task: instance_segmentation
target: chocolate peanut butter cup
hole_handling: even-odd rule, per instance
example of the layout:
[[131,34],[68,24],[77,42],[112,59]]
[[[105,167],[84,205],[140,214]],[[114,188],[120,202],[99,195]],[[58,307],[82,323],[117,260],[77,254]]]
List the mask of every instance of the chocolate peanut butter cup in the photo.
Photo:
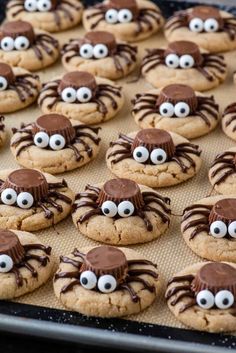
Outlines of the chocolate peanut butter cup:
[[99,206],[100,206],[106,201],[112,201],[118,204],[119,203],[126,200],[132,202],[136,209],[137,208],[141,208],[144,204],[144,203],[140,189],[138,185],[138,184],[131,180],[122,178],[120,179],[113,179],[106,182],[101,190],[97,201]]
[[70,87],[71,87],[77,90],[78,89],[82,87],[86,87],[90,89],[92,91],[93,97],[96,93],[97,85],[95,78],[92,74],[85,72],[80,71],[82,72],[74,71],[76,72],[70,72],[64,75],[60,83],[58,88],[58,92],[61,93],[65,88]]
[[9,86],[9,84],[13,84],[15,81],[15,77],[12,69],[10,65],[4,63],[0,63],[0,77],[4,77],[6,80],[8,84]]
[[20,263],[23,259],[25,254],[25,251],[19,240],[19,239],[16,235],[16,234],[9,230],[1,229],[0,230],[0,255],[7,255],[12,258],[13,263],[16,264]]
[[203,265],[196,275],[191,285],[192,289],[196,294],[203,290],[207,289],[208,290],[215,294],[221,290],[227,290],[231,291],[234,296],[236,296],[236,269],[228,264],[224,263],[214,262],[216,263],[210,263]]
[[20,36],[24,36],[29,40],[30,44],[33,44],[35,40],[35,34],[33,28],[31,24],[27,22],[18,20],[20,21],[14,21],[5,23],[2,27],[1,29],[1,33],[0,37],[2,38],[8,36],[14,39],[15,39]]
[[85,42],[90,44],[94,46],[98,44],[102,44],[106,45],[109,51],[109,53],[113,53],[116,51],[117,45],[116,40],[113,34],[109,32],[103,31],[93,31],[86,33],[86,35],[84,37]]
[[216,203],[213,207],[211,212],[209,216],[209,222],[210,224],[214,222],[215,221],[222,221],[227,225],[234,221],[236,221],[236,199],[233,199],[227,198],[216,202]]
[[220,27],[223,27],[223,19],[221,16],[220,12],[216,7],[206,6],[197,6],[193,8],[193,9],[189,14],[188,18],[189,22],[193,19],[195,18],[199,18],[204,21],[205,21],[208,19],[215,19],[219,23]]
[[58,114],[45,114],[47,115],[40,116],[33,125],[33,133],[34,135],[39,132],[45,132],[50,136],[57,134],[58,134],[62,135],[65,139],[67,143],[71,143],[75,137],[76,136],[76,132],[71,123],[69,119],[68,120],[65,116]]
[[189,55],[193,57],[195,64],[195,66],[200,66],[203,60],[201,53],[197,44],[194,43],[189,41],[177,41],[170,43],[165,51],[164,56],[165,57],[170,54],[175,54],[179,56],[180,57],[184,55]]
[[128,0],[110,0],[108,4],[108,8],[113,9],[119,10],[126,9],[130,10],[135,18],[137,18],[139,13],[139,11],[138,6],[136,0],[132,0],[126,1]]

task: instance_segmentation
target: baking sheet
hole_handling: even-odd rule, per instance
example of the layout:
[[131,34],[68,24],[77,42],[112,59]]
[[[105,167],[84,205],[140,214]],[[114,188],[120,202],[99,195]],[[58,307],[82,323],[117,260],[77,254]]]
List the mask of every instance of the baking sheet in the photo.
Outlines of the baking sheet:
[[[102,148],[97,158],[88,165],[76,170],[62,175],[67,181],[70,187],[76,192],[82,191],[88,182],[92,184],[105,181],[112,177],[106,166],[105,155],[109,142],[115,140],[119,132],[128,133],[138,129],[131,115],[131,100],[136,94],[152,88],[142,78],[138,83],[128,84],[130,77],[118,82],[123,85],[126,101],[123,109],[115,118],[102,125],[101,135],[102,139]],[[214,132],[202,138],[193,140],[202,147],[203,166],[199,174],[191,180],[178,186],[167,188],[159,189],[160,193],[171,198],[173,213],[180,214],[184,207],[205,196],[211,188],[206,175],[211,161],[217,153],[235,145],[235,143],[226,137],[219,126]],[[173,217],[169,231],[158,240],[142,245],[132,246],[139,252],[158,264],[159,273],[165,282],[174,274],[186,266],[198,261],[202,261],[199,257],[195,256],[185,244],[180,233],[180,217]],[[52,228],[36,233],[42,241],[52,246],[54,253],[58,259],[60,255],[70,253],[75,247],[79,248],[90,245],[98,245],[98,243],[91,241],[76,230],[70,217],[56,226],[56,231]],[[175,327],[183,327],[168,310],[163,297],[164,287],[163,293],[150,308],[139,314],[128,318],[132,320]],[[228,104],[236,100],[236,88],[233,84],[232,73],[236,69],[235,52],[225,54],[229,70],[226,82],[221,86],[213,91],[208,91],[209,96],[213,93],[222,110]],[[44,286],[32,293],[24,296],[16,300],[17,302],[54,308],[63,309],[54,295],[51,281]],[[35,105],[25,110],[7,115],[5,123],[10,136],[12,127],[20,126],[22,122],[26,123],[33,122],[41,113],[40,109]],[[146,48],[152,48],[165,45],[166,41],[161,33],[139,44],[139,57],[143,56]],[[6,146],[1,150],[0,169],[14,168],[18,166],[10,152],[8,139]],[[39,73],[43,83],[65,72],[60,62],[55,65]],[[77,28],[55,36],[60,40],[61,44],[65,43],[68,39],[77,37],[83,34],[82,28]]]

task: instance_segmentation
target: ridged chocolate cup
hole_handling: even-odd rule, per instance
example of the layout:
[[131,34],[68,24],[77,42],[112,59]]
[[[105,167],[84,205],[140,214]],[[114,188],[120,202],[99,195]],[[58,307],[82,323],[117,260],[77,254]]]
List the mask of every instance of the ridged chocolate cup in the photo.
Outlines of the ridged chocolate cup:
[[133,143],[131,148],[132,152],[134,151],[136,147],[141,146],[143,146],[147,148],[150,153],[154,149],[159,148],[163,149],[166,153],[168,158],[169,159],[173,157],[175,153],[175,146],[173,140],[171,136],[167,131],[153,128],[154,129],[144,129],[139,131],[136,136]]
[[119,10],[125,9],[129,9],[132,13],[135,20],[137,18],[139,14],[139,9],[136,0],[110,0],[107,6],[109,7],[107,8]]
[[208,6],[195,6],[192,10],[188,15],[188,19],[189,23],[192,19],[197,18],[199,18],[204,21],[211,18],[216,19],[219,24],[220,28],[224,27],[223,26],[223,19],[221,16],[220,12],[216,7]]
[[7,81],[9,86],[9,84],[14,84],[15,80],[15,76],[12,69],[10,65],[4,63],[0,63],[0,76],[5,78]]
[[71,143],[75,137],[76,136],[76,132],[69,119],[62,115],[58,114],[45,114],[47,115],[40,116],[33,125],[33,130],[32,128],[33,135],[34,135],[39,132],[45,132],[50,136],[57,134],[61,135],[65,138],[66,142],[67,143]]
[[115,37],[112,33],[104,31],[92,31],[87,33],[86,33],[84,37],[85,42],[90,44],[94,46],[98,44],[102,44],[106,45],[109,51],[109,53],[113,53],[116,51],[117,45]]
[[7,22],[2,26],[1,31],[1,38],[8,36],[13,37],[11,38],[15,39],[19,36],[25,36],[29,41],[31,45],[34,43],[35,39],[35,35],[34,30],[31,24],[27,22],[19,20],[20,21],[15,21]]
[[143,198],[139,187],[138,184],[133,181],[128,179],[121,178],[119,179],[113,179],[106,182],[103,186],[100,193],[97,201],[99,206],[100,206],[106,201],[112,201],[118,204],[123,201],[127,200],[131,202],[132,202],[136,209],[137,208],[141,208],[144,204]]
[[64,89],[68,87],[71,87],[77,90],[82,87],[86,87],[90,89],[92,92],[93,96],[95,96],[97,88],[97,84],[94,76],[88,72],[84,72],[74,71],[75,72],[70,72],[64,75],[60,82],[58,89],[59,94],[61,94]]
[[231,291],[236,298],[236,269],[228,264],[217,262],[213,262],[215,263],[210,263],[203,265],[196,275],[193,281],[191,286],[193,291],[197,294],[201,291],[206,289],[212,292],[214,295],[221,290],[227,290]]
[[182,84],[172,84],[163,88],[160,93],[157,100],[157,108],[158,106],[159,108],[162,103],[167,102],[171,103],[175,105],[180,102],[184,102],[188,104],[190,108],[190,113],[194,113],[197,109],[198,103],[197,97],[193,89],[189,86]]
[[46,179],[43,174],[36,170],[32,169],[18,169],[9,174],[1,189],[11,188],[15,190],[18,195],[21,192],[29,192],[33,197],[35,202],[39,201],[48,195],[48,184]]
[[193,58],[195,62],[195,66],[199,66],[202,64],[203,58],[202,56],[199,48],[198,45],[190,41],[176,41],[170,43],[164,53],[164,57],[168,57],[166,56],[170,54],[175,54],[179,56],[180,57],[183,55],[191,55]]
[[105,245],[94,248],[88,252],[86,256],[84,265],[82,267],[82,271],[88,270],[94,272],[98,279],[101,275],[111,275],[115,277],[119,284],[125,277],[127,272],[128,266],[127,260],[125,255],[120,249],[110,246]]
[[226,198],[218,201],[213,207],[209,216],[209,223],[211,224],[216,221],[222,221],[227,225],[236,220],[236,199],[230,198]]
[[25,251],[16,234],[9,230],[1,229],[0,230],[0,255],[7,255],[11,257],[14,263],[15,264],[16,264],[20,263],[23,259],[25,255]]

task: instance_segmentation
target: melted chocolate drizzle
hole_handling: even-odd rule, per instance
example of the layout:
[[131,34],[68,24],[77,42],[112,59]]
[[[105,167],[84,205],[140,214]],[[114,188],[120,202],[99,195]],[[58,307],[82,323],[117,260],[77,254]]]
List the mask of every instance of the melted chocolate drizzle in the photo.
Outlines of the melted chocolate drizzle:
[[214,181],[213,185],[214,187],[225,181],[227,177],[236,173],[236,152],[232,151],[227,151],[217,155],[214,161],[211,166],[211,168],[212,168],[216,166],[218,167],[213,169],[215,170],[210,171],[210,177],[213,178],[217,177]]
[[38,75],[28,74],[24,74],[20,75],[16,75],[14,84],[9,84],[8,89],[16,91],[20,100],[24,103],[28,97],[35,97],[38,93],[38,86],[29,79],[39,80],[39,76]]
[[5,124],[2,122],[5,120],[4,116],[0,115],[0,131],[4,131],[5,129]]
[[[186,208],[185,208],[182,220],[182,231],[184,232],[190,228],[194,228],[194,230],[190,233],[189,238],[189,240],[193,240],[198,234],[202,232],[207,232],[208,234],[210,230],[209,217],[210,213],[213,206],[211,205],[195,204]],[[191,220],[192,215],[193,216],[198,216],[198,218],[193,220]]]
[[38,60],[43,61],[44,56],[43,53],[44,52],[49,56],[53,56],[54,54],[54,50],[50,47],[52,47],[55,49],[59,49],[59,44],[57,40],[51,36],[47,34],[38,34],[36,35],[35,44],[31,46]]
[[223,118],[222,120],[224,124],[226,127],[231,126],[232,130],[232,132],[235,132],[236,130],[236,103],[231,103],[233,104],[228,105],[225,110],[223,114]]

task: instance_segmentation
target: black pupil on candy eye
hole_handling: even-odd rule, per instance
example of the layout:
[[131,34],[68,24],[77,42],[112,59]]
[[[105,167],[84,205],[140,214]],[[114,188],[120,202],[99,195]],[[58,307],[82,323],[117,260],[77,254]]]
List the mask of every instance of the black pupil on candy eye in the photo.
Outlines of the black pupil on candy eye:
[[172,59],[171,61],[170,59],[169,64],[172,65],[173,63]]
[[12,199],[12,195],[8,194],[7,193],[6,199],[11,200]]
[[105,53],[104,52],[103,48],[102,50],[101,48],[99,52],[101,53],[99,54],[101,54]]
[[23,49],[25,47],[25,43],[22,43],[21,46]]
[[58,147],[59,146],[61,145],[61,141],[60,140],[56,140],[55,143]]
[[185,66],[189,66],[189,62],[185,62]]
[[73,95],[71,93],[67,93],[67,97],[69,98]]
[[184,112],[185,114],[185,108],[181,108],[180,112],[183,114]]
[[41,137],[38,137],[37,140],[38,143],[42,143],[42,141],[43,141]]
[[213,24],[212,26],[209,27],[213,30],[214,28]]
[[167,114],[166,113],[169,111],[167,109],[163,109],[163,113]]
[[6,268],[6,262],[1,262],[0,264],[0,268]]
[[224,305],[228,305],[229,303],[229,302],[228,298],[224,298],[222,302]]
[[83,277],[81,282],[83,283],[81,284],[87,285],[88,283],[88,279],[84,277],[84,279]]
[[218,228],[214,228],[214,232],[215,234],[219,234],[220,233],[220,229]]
[[129,209],[125,209],[124,212],[124,214],[128,215],[129,213],[130,215],[130,210]]
[[7,47],[8,45],[8,43],[4,43],[4,46]]
[[0,83],[0,88],[4,87],[3,86],[3,83]]
[[84,53],[87,54],[88,52],[88,50],[86,49],[84,49]]
[[159,155],[158,157],[157,155],[157,160],[160,161],[164,160],[163,159],[163,156]]
[[28,203],[28,202],[25,198],[22,202],[23,205],[27,205]]
[[107,208],[105,208],[104,211],[105,214],[109,214],[110,212],[111,211]]
[[86,93],[83,95],[84,99],[88,99],[88,94]]
[[200,25],[195,24],[195,25],[196,30],[199,26]]
[[142,157],[142,153],[141,152],[137,152],[136,155],[138,158]]
[[200,300],[201,305],[202,304],[203,305],[207,304],[207,300],[203,298]]
[[107,291],[108,290],[111,288],[111,284],[109,283],[105,283],[104,287]]

